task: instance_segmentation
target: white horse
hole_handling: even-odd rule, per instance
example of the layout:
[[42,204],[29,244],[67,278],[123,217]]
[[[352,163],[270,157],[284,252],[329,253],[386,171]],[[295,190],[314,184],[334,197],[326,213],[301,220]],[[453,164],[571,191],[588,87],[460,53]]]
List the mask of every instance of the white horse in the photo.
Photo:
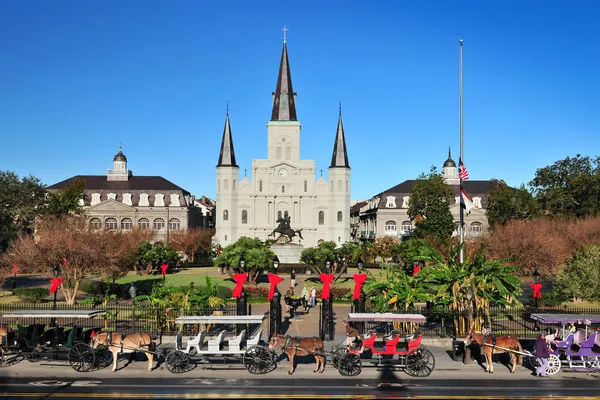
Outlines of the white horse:
[[153,367],[153,363],[155,344],[151,339],[149,335],[145,333],[140,333],[125,335],[118,333],[102,333],[94,336],[91,344],[92,348],[96,348],[98,346],[105,346],[113,354],[113,366],[112,371],[115,372],[117,368],[118,356],[119,353],[133,353],[140,351],[146,353],[149,362],[147,370],[152,371]]

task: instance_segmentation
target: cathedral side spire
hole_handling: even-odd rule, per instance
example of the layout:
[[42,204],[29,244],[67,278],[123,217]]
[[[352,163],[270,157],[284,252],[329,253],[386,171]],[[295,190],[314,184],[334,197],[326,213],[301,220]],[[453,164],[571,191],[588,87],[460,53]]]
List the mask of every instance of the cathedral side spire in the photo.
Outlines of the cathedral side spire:
[[222,141],[219,158],[218,162],[217,167],[239,167],[236,163],[233,142],[230,125],[228,110],[228,102],[227,105],[227,111],[225,124]]
[[[273,95],[273,105],[271,121],[297,121],[295,101],[295,93],[293,92],[291,76],[286,43],[286,38],[284,35],[284,41],[276,89]],[[285,27],[284,34],[287,30]]]
[[341,107],[341,103],[340,102],[339,117],[337,131],[330,168],[339,167],[350,168],[347,154],[346,145],[343,127]]

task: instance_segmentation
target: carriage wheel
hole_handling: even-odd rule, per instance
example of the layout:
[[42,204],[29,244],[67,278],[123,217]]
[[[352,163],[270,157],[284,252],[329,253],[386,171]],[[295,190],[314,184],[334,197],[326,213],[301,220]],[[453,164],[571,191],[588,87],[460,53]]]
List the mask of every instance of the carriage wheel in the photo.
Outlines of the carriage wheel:
[[0,368],[8,367],[16,364],[23,360],[25,358],[23,355],[19,354],[11,354],[6,351],[0,350]]
[[99,346],[94,349],[95,355],[95,364],[99,369],[103,369],[111,365],[113,361],[113,355],[111,351],[109,351],[107,347],[103,346]]
[[343,347],[340,347],[340,348],[334,351],[333,354],[332,360],[332,364],[336,370],[339,366],[339,360],[348,352],[347,348]]
[[253,374],[265,374],[274,370],[277,366],[276,362],[277,356],[272,352],[263,346],[253,346],[247,350],[243,357],[243,361],[244,365],[248,371]]
[[546,371],[547,375],[554,375],[559,372],[559,371],[561,367],[561,362],[558,356],[554,355],[550,355],[548,359],[548,365]]
[[414,349],[406,355],[406,364],[405,371],[408,375],[416,377],[426,377],[431,374],[435,367],[435,359],[432,353],[425,347],[421,346],[421,347]]
[[190,359],[187,353],[179,350],[169,352],[166,358],[166,366],[169,371],[173,373],[182,373],[188,371],[190,367]]
[[341,375],[346,376],[356,376],[360,374],[362,369],[362,364],[359,356],[355,354],[351,353],[347,353],[340,358],[338,362],[338,370]]
[[34,363],[41,361],[41,357],[40,353],[37,349],[33,349],[30,353],[26,353],[25,356],[25,357],[29,362]]
[[70,364],[73,369],[79,372],[85,372],[89,371],[94,367],[96,358],[94,350],[88,345],[84,343],[76,343],[70,350],[68,356],[68,360]]
[[600,369],[600,357],[596,356],[583,356],[582,358],[585,363],[586,367],[589,369],[594,369],[592,370]]

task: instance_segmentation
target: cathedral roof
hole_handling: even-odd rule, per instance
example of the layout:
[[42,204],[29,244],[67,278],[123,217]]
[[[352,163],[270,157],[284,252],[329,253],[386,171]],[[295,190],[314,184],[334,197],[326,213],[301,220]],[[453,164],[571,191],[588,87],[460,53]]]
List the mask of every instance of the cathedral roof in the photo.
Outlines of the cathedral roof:
[[293,92],[291,76],[286,43],[284,41],[276,89],[274,93],[272,114],[271,121],[297,121],[295,99],[295,93]]
[[114,161],[122,161],[127,162],[127,159],[125,155],[123,154],[121,150],[119,150],[119,151],[115,156],[113,160]]
[[348,158],[344,133],[342,120],[341,105],[340,106],[340,110],[337,131],[336,137],[333,149],[333,153],[330,168],[339,167],[350,168]]
[[160,176],[132,176],[126,181],[110,181],[106,179],[106,175],[77,175],[50,186],[46,189],[53,190],[63,189],[72,183],[81,180],[84,182],[84,191],[99,190],[126,191],[156,191],[160,190],[171,191],[180,191],[186,196],[189,192]]
[[239,167],[236,163],[235,155],[230,124],[228,112],[227,112],[224,130],[223,135],[217,167],[227,166],[234,167]]

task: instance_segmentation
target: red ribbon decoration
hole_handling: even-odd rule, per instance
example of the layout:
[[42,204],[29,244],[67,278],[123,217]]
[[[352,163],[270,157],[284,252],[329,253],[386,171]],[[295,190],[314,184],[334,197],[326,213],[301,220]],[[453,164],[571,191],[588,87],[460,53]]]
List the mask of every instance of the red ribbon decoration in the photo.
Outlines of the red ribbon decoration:
[[330,284],[333,282],[334,278],[334,274],[327,274],[321,273],[320,276],[321,281],[323,282],[323,286],[321,295],[321,299],[329,299],[330,297]]
[[241,274],[234,274],[233,277],[236,283],[236,285],[232,293],[232,297],[237,298],[241,297],[241,294],[243,290],[243,284],[246,282],[248,275],[247,273],[243,273]]
[[161,265],[162,275],[165,276],[167,274],[168,264],[163,264]]
[[268,274],[268,278],[270,285],[270,289],[268,295],[268,300],[272,299],[274,295],[275,289],[280,282],[282,282],[283,279],[279,276],[275,274],[270,273]]
[[541,294],[542,284],[540,283],[534,283],[529,285],[533,290],[533,298],[540,299],[542,298],[542,292]]
[[63,278],[56,278],[50,280],[51,284],[50,293],[53,293],[57,291],[59,286],[62,284],[63,280]]
[[353,298],[353,300],[359,300],[362,286],[366,280],[367,276],[366,274],[355,274],[354,273],[353,278],[355,282]]
[[13,274],[16,275],[18,274],[18,267],[16,263],[13,263]]
[[418,264],[414,266],[413,271],[413,276],[417,274],[419,271],[420,273],[421,268],[420,264]]

